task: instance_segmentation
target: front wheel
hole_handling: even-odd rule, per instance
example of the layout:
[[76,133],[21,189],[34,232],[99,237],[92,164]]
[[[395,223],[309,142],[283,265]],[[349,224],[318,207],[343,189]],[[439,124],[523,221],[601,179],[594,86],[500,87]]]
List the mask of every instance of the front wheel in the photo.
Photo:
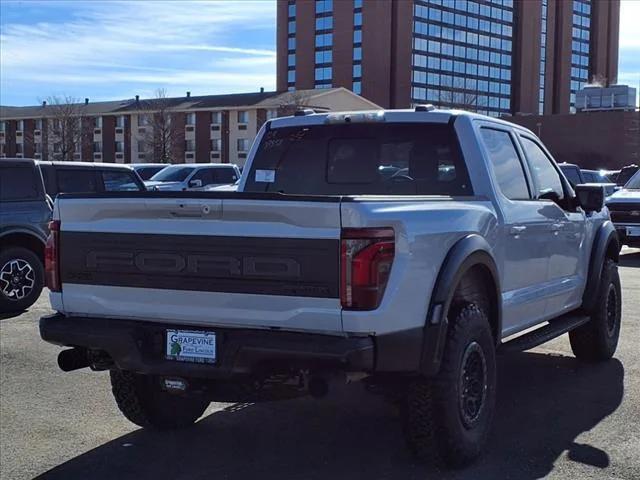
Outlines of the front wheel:
[[26,248],[18,247],[10,247],[0,252],[0,312],[3,313],[24,310],[32,305],[39,297],[44,285],[44,269],[41,261],[36,254]]
[[443,462],[452,467],[459,467],[468,464],[478,457],[485,445],[492,421],[496,395],[496,374],[495,349],[491,330],[486,314],[474,304],[468,304],[460,308],[452,316],[440,372],[433,379],[419,378],[409,386],[404,413],[404,431],[409,447],[417,457],[437,463]]
[[111,370],[110,375],[112,387],[112,392],[119,408],[127,419],[138,426],[163,430],[183,428],[191,425],[204,413],[210,401],[197,397],[188,397],[170,393],[162,389],[160,381],[157,377],[142,375],[120,370]]
[[569,338],[573,353],[578,359],[589,362],[595,362],[608,360],[613,356],[616,350],[619,338],[621,323],[622,300],[620,280],[617,265],[613,260],[607,259],[604,264],[600,284],[594,309],[591,313],[591,319],[585,324],[569,332]]

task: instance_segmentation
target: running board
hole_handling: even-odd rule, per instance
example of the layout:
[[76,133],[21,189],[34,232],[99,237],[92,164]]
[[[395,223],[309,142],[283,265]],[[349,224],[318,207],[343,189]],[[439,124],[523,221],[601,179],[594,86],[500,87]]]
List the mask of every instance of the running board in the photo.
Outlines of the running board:
[[578,314],[567,314],[551,321],[546,325],[520,336],[501,345],[499,348],[499,353],[511,353],[525,351],[540,345],[574,329],[586,323],[590,320],[589,316]]

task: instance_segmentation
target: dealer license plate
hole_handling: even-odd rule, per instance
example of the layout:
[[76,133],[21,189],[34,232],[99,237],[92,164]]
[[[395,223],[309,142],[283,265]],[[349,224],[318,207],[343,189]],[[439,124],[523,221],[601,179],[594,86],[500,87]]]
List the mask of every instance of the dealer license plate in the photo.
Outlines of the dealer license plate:
[[166,358],[172,360],[199,363],[216,363],[216,336],[214,332],[197,331],[175,330],[167,329],[166,342]]
[[626,232],[627,236],[630,237],[640,237],[640,227],[627,227]]

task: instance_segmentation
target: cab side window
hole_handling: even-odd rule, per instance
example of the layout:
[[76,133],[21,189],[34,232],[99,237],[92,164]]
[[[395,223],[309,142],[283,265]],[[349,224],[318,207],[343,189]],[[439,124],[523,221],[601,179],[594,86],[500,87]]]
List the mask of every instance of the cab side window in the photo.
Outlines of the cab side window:
[[559,174],[552,164],[550,159],[537,143],[525,137],[521,137],[522,146],[531,168],[532,173],[536,180],[536,184],[537,191],[535,197],[552,199],[551,197],[555,195],[555,200],[563,200],[565,197],[563,185]]
[[212,169],[201,169],[192,177],[190,181],[195,180],[201,180],[202,186],[206,186],[214,183],[213,178],[213,173]]
[[506,131],[483,127],[481,130],[481,135],[492,165],[494,173],[500,189],[505,196],[511,200],[530,200],[530,194],[522,163],[516,150],[510,133]]

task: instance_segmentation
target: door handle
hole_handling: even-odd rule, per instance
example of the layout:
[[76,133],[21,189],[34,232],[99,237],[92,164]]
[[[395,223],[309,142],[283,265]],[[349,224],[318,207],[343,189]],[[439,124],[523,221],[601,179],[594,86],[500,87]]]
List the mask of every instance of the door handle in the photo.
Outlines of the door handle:
[[512,226],[509,231],[510,234],[516,236],[521,234],[526,231],[527,227],[522,225],[515,225],[517,226]]
[[176,208],[169,210],[169,215],[176,217],[201,217],[207,215],[211,212],[210,206],[205,204],[178,204]]
[[563,228],[563,224],[561,223],[553,223],[551,226],[551,231],[556,232],[557,232]]

